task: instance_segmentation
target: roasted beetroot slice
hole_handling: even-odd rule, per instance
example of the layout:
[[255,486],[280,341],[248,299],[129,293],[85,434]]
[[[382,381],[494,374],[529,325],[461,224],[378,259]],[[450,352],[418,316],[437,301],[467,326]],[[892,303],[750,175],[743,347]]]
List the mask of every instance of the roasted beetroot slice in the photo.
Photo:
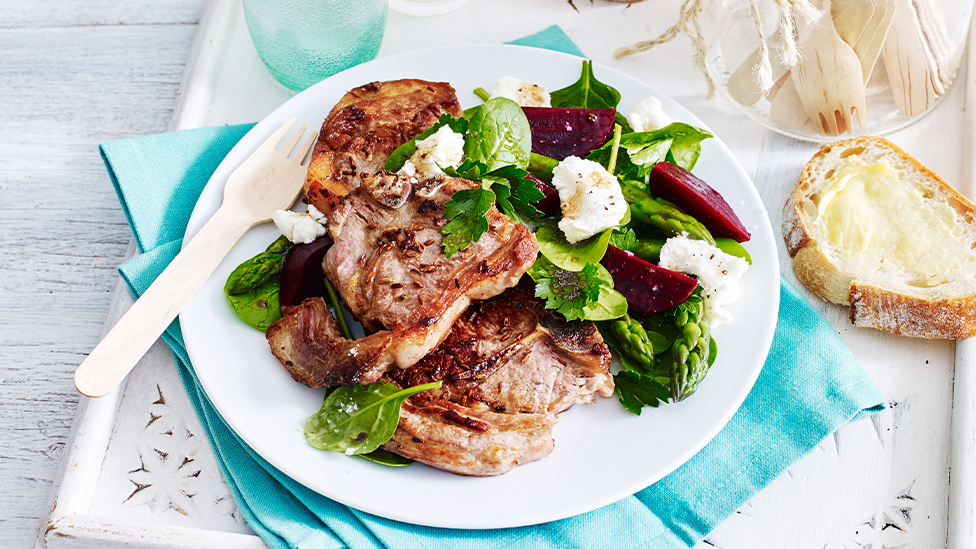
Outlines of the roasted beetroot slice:
[[561,212],[561,208],[558,191],[550,185],[530,174],[527,178],[533,181],[538,189],[544,194],[544,198],[538,202],[533,205],[546,216],[553,216]]
[[610,245],[600,263],[612,274],[615,289],[626,297],[630,311],[648,314],[667,310],[685,301],[691,294],[697,285],[696,279],[655,265],[641,259],[628,252]]
[[729,205],[720,194],[702,180],[680,166],[667,162],[659,162],[653,169],[649,177],[649,191],[653,196],[670,201],[703,224],[716,237],[731,238],[739,242],[749,241],[751,236]]
[[613,129],[615,113],[615,109],[583,109],[532,107],[522,107],[528,120],[531,131],[533,152],[558,160],[571,156],[582,157],[592,150],[603,145]]
[[296,244],[291,247],[282,266],[279,296],[279,304],[284,305],[298,305],[307,297],[327,296],[327,292],[324,283],[324,275],[322,267],[322,263],[324,256],[333,243],[329,236],[323,236],[308,244]]

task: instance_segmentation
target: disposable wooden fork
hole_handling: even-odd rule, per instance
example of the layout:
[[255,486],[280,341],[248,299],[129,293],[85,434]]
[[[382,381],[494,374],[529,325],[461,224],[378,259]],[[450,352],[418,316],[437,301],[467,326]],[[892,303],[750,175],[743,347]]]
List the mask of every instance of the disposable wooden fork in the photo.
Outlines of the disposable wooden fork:
[[305,132],[304,125],[292,135],[280,149],[276,147],[296,119],[291,118],[252,153],[229,177],[225,185],[221,206],[147,290],[79,366],[75,374],[75,384],[80,393],[90,397],[104,396],[116,387],[188,302],[242,236],[253,226],[270,220],[274,210],[291,208],[301,190],[307,168],[305,159],[317,136],[314,131],[296,151],[295,146]]
[[801,40],[799,44],[801,59],[792,71],[792,79],[808,116],[824,134],[834,136],[853,131],[853,119],[856,114],[861,129],[867,128],[864,85],[860,61],[851,47],[838,36],[830,16],[830,0],[824,0],[822,8],[827,15],[806,29],[800,29]]

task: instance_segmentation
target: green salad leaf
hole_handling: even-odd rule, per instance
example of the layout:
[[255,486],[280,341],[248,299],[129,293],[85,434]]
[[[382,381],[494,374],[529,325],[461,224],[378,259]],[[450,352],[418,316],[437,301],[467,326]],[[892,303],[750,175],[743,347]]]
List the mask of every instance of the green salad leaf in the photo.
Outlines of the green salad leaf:
[[519,105],[510,99],[498,97],[487,101],[476,110],[468,122],[464,148],[465,159],[485,164],[488,172],[511,164],[523,170],[528,167],[531,150],[531,132],[527,118]]
[[507,165],[492,171],[485,175],[482,180],[490,182],[491,188],[495,193],[499,210],[515,221],[524,223],[534,230],[541,221],[542,214],[533,204],[543,199],[544,195],[528,177],[528,172],[513,165]]
[[[676,122],[658,130],[626,133],[621,136],[619,143],[620,152],[625,152],[617,157],[614,173],[620,177],[632,179],[641,179],[647,176],[656,164],[661,161],[669,160],[689,170],[693,168],[700,154],[701,149],[700,142],[713,136],[710,132],[690,125]],[[608,143],[590,153],[586,158],[599,162],[605,166],[609,164],[613,151],[613,142]]]
[[496,195],[492,190],[481,187],[472,189],[465,189],[455,192],[445,206],[444,218],[452,220],[441,229],[442,234],[446,235],[442,243],[446,255],[449,259],[458,252],[466,249],[471,242],[476,242],[488,229],[487,212],[495,201]]
[[624,226],[612,229],[610,237],[609,244],[621,250],[633,252],[639,247],[639,241],[634,231],[630,228]]
[[538,228],[536,232],[536,238],[539,244],[540,251],[547,259],[560,268],[570,271],[580,271],[585,265],[599,263],[605,254],[612,234],[613,229],[608,229],[578,244],[570,244],[555,220],[550,220]]
[[225,283],[224,292],[234,312],[248,325],[263,332],[273,323],[282,318],[279,305],[280,279],[280,269],[291,243],[283,236],[273,242],[266,250],[247,260],[235,268]]
[[643,407],[655,407],[667,402],[670,396],[670,391],[667,385],[658,378],[648,374],[644,374],[632,369],[624,369],[613,376],[619,400],[623,407],[636,415],[640,415]]
[[745,248],[740,243],[733,239],[729,238],[716,238],[716,247],[726,253],[746,260],[748,264],[752,264],[751,256]]
[[428,390],[440,387],[441,381],[402,389],[390,383],[381,382],[365,385],[341,386],[331,391],[324,401],[320,410],[308,418],[305,427],[305,437],[309,444],[318,449],[335,451],[351,455],[370,454],[391,438],[398,424],[401,405],[410,396]]
[[[550,93],[551,105],[556,108],[587,108],[591,109],[610,108],[616,109],[621,97],[618,91],[614,88],[597,80],[593,74],[592,60],[583,60],[580,78],[576,82],[567,87]],[[629,128],[624,119],[621,124],[624,128]]]
[[447,236],[442,243],[448,258],[465,249],[471,242],[477,242],[488,228],[486,214],[492,203],[497,202],[498,209],[515,221],[523,223],[534,229],[541,220],[542,213],[532,205],[545,197],[528,177],[528,172],[511,164],[489,172],[483,162],[466,159],[456,168],[445,168],[445,174],[481,182],[482,188],[466,189],[455,192],[445,206],[444,218],[452,220],[440,231]]
[[400,467],[412,464],[414,461],[410,459],[388,451],[382,448],[379,448],[371,452],[364,454],[358,454],[358,456],[378,464],[394,467]]
[[568,320],[589,320],[596,321],[613,319],[625,314],[627,310],[627,302],[625,297],[614,289],[612,275],[599,263],[587,264],[577,271],[571,271],[560,268],[551,262],[543,255],[538,258],[528,272],[531,278],[536,282],[535,295],[546,300],[546,308],[556,310]]

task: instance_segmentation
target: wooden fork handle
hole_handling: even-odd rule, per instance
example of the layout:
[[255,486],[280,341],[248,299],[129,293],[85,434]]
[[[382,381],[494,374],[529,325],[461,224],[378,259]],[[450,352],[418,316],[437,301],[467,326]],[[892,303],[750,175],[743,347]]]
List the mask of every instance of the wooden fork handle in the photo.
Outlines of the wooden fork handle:
[[222,206],[200,230],[79,366],[75,374],[75,385],[79,392],[90,397],[101,397],[111,392],[124,378],[175,318],[236,243],[253,224],[248,221],[249,217],[226,207]]

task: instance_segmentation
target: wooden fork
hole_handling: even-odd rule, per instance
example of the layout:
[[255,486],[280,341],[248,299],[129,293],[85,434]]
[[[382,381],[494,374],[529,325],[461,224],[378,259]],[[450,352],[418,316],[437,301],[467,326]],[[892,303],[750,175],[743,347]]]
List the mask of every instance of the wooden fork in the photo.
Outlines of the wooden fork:
[[79,366],[75,374],[75,384],[80,393],[90,397],[104,396],[116,387],[177,315],[242,236],[253,226],[270,220],[274,210],[290,208],[301,191],[307,169],[306,157],[317,136],[314,131],[290,158],[289,156],[306,130],[303,124],[279,150],[275,148],[295,121],[292,117],[253,152],[229,177],[225,185],[221,206],[184,248]]
[[[792,70],[792,78],[805,110],[818,129],[827,135],[834,136],[854,131],[853,118],[856,114],[861,129],[867,128],[865,92],[860,61],[851,47],[841,39],[834,28],[830,14],[830,0],[824,0],[822,8],[825,14],[818,22],[800,29],[801,40],[798,45],[801,59]],[[804,24],[798,21],[798,27]]]

